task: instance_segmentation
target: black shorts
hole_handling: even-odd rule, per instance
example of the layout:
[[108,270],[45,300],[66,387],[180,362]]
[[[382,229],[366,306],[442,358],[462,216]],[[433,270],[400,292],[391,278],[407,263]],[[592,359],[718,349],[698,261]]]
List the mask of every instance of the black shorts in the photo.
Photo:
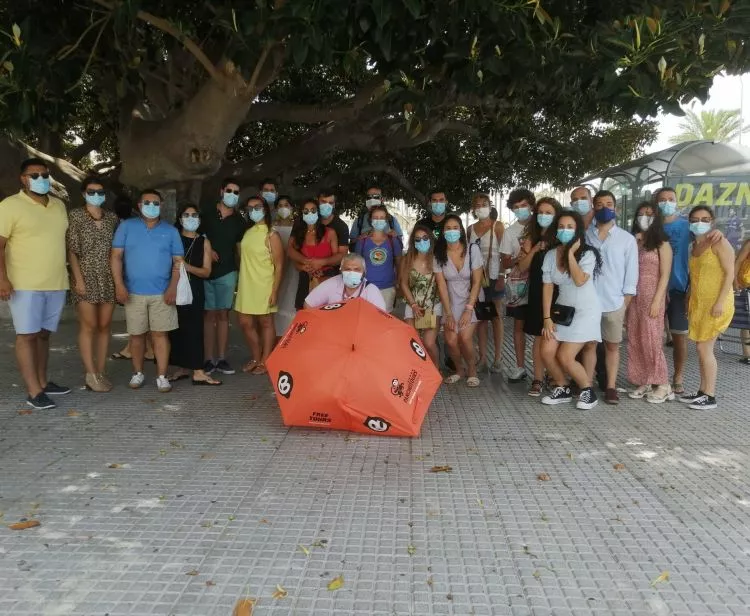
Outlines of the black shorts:
[[506,309],[506,316],[514,318],[516,320],[525,321],[527,317],[528,305],[522,305],[513,307],[507,306]]
[[666,307],[666,313],[670,332],[674,334],[688,334],[688,319],[686,313],[686,293],[673,290],[668,293],[668,301]]

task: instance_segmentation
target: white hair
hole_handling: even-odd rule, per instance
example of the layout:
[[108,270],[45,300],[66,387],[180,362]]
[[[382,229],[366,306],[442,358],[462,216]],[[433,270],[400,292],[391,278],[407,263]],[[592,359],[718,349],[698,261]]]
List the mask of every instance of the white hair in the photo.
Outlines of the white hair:
[[341,268],[347,263],[351,262],[355,262],[360,265],[363,271],[366,269],[366,262],[364,258],[360,255],[356,253],[347,253],[343,258],[341,262]]

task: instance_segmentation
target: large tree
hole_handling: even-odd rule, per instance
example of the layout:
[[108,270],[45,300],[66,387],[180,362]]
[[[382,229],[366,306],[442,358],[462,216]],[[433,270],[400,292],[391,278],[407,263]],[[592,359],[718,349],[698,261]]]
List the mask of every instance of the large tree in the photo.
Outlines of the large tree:
[[705,101],[713,76],[721,71],[738,72],[748,65],[744,36],[750,29],[750,6],[728,0],[664,0],[656,2],[576,0],[186,0],[16,0],[0,7],[0,21],[8,39],[0,60],[0,125],[14,145],[47,153],[60,174],[73,179],[95,150],[102,159],[98,166],[124,185],[144,185],[211,186],[223,175],[235,175],[250,183],[269,175],[310,190],[323,182],[355,186],[370,174],[388,178],[393,190],[418,201],[420,192],[437,183],[464,196],[472,189],[545,181],[562,186],[589,170],[624,160],[653,138],[653,123],[641,120],[663,109],[677,111],[681,102],[696,97]]

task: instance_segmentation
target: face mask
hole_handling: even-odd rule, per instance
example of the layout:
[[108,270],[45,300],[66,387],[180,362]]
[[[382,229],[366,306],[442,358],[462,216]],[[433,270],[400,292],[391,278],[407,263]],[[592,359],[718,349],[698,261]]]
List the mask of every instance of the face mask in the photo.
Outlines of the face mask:
[[415,247],[418,252],[424,254],[429,252],[431,243],[429,239],[419,240],[415,241]]
[[455,243],[459,241],[461,236],[461,230],[444,230],[444,237],[448,243]]
[[378,220],[373,220],[371,221],[372,227],[375,231],[379,231],[381,232],[386,230],[388,226],[388,224],[386,220],[376,219]]
[[616,211],[607,207],[603,207],[595,212],[594,216],[599,223],[604,224],[608,223],[616,218]]
[[541,213],[537,215],[537,221],[540,227],[547,229],[551,224],[554,218],[554,215]]
[[590,202],[586,199],[579,199],[571,202],[571,208],[573,209],[583,216],[585,216],[590,211],[591,207]]
[[334,205],[329,203],[320,203],[319,208],[320,215],[324,218],[326,218],[332,215],[334,209]]
[[150,219],[157,219],[160,215],[160,206],[150,203],[146,205],[143,205],[142,209],[142,213],[145,218]]
[[480,207],[475,209],[475,214],[478,220],[483,220],[487,219],[490,215],[490,207],[484,206],[486,207]]
[[366,201],[366,206],[369,210],[370,209],[375,206],[381,204],[381,199],[375,198],[368,198]]
[[35,179],[30,177],[29,184],[29,190],[34,193],[40,195],[46,195],[50,190],[50,178],[43,178],[41,176]]
[[200,219],[192,217],[182,217],[181,220],[181,224],[184,230],[191,232],[196,232],[200,225]]
[[556,235],[557,239],[563,244],[567,244],[574,238],[575,234],[575,230],[571,229],[558,229]]
[[253,222],[258,223],[259,223],[264,220],[265,216],[265,212],[262,210],[257,210],[253,209],[250,213],[250,218]]
[[86,203],[94,207],[101,207],[104,203],[106,199],[106,195],[97,195],[99,194],[90,195],[86,194],[85,199]]
[[290,217],[292,212],[290,208],[285,206],[283,206],[278,208],[277,213],[278,217],[282,219],[286,219]]
[[658,206],[660,210],[665,217],[669,217],[675,214],[677,209],[677,205],[675,202],[665,201],[658,202]]
[[313,212],[312,213],[308,213],[303,215],[303,219],[305,223],[309,225],[313,225],[317,223],[319,217],[317,213]]
[[433,214],[439,216],[444,214],[446,210],[446,202],[431,202],[431,210]]
[[653,221],[653,217],[651,216],[641,215],[643,216],[638,216],[637,220],[640,227],[642,231],[646,231],[649,228]]
[[514,211],[516,217],[519,221],[524,222],[530,218],[531,214],[530,210],[527,206],[523,208],[519,208]]
[[223,195],[222,200],[225,206],[232,208],[238,204],[239,200],[239,195],[231,192],[227,193],[226,191]]
[[275,192],[271,192],[267,191],[262,193],[262,196],[266,201],[269,205],[272,205],[276,202],[277,196]]
[[711,230],[711,223],[707,222],[693,222],[695,223],[690,223],[689,228],[692,233],[697,236],[700,236],[707,233]]
[[342,271],[342,276],[344,284],[347,288],[356,288],[361,284],[363,276],[362,272],[350,271]]

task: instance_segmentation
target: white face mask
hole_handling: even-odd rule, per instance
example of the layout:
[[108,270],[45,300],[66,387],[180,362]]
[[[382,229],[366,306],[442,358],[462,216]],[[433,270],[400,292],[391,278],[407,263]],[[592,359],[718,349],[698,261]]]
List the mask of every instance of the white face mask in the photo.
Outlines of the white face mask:
[[637,217],[638,223],[642,231],[646,231],[649,228],[653,221],[654,217],[650,216],[643,215]]
[[475,209],[475,214],[478,220],[483,220],[487,219],[490,215],[490,207],[486,206],[484,207],[480,207]]

